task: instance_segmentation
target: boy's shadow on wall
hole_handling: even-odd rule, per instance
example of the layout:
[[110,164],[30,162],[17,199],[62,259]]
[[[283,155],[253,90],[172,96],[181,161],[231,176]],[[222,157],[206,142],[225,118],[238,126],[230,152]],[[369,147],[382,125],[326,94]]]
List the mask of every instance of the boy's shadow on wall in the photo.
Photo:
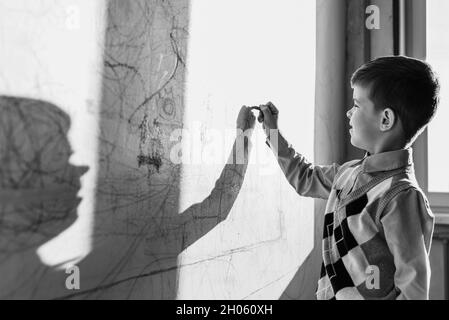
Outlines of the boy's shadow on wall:
[[[156,190],[148,180],[148,198],[128,205],[123,208],[138,206],[142,211],[137,214],[137,222],[142,222],[137,234],[114,216],[116,207],[107,211],[97,210],[95,216],[94,250],[79,265],[83,285],[91,288],[70,294],[64,294],[67,274],[64,270],[57,270],[42,263],[36,252],[39,246],[54,238],[69,227],[76,220],[77,207],[81,200],[77,195],[80,188],[80,178],[89,168],[72,166],[69,162],[72,151],[67,135],[70,125],[70,117],[58,107],[45,101],[25,98],[0,96],[1,142],[2,149],[0,175],[1,189],[0,266],[7,274],[3,278],[1,298],[167,298],[176,298],[177,262],[178,254],[204,235],[227,217],[242,185],[247,165],[226,164],[211,193],[205,200],[190,207],[181,214],[177,214],[178,180],[170,181],[163,193],[156,192],[155,199],[151,196]],[[106,204],[123,201],[117,193],[101,194],[108,187],[115,187],[107,177],[101,175],[98,183],[104,183],[108,186],[99,186],[98,201],[111,200]],[[167,166],[167,171],[160,170],[157,175],[175,174],[176,179],[180,168]],[[137,263],[132,256],[141,254],[138,249],[143,246],[144,250]],[[160,201],[158,210],[151,206],[151,201]],[[115,256],[101,260],[112,251],[116,252]],[[156,186],[168,176],[157,179]],[[112,179],[119,185],[124,181]],[[93,276],[90,281],[82,279]],[[113,229],[104,229],[105,224]],[[131,173],[124,170],[123,175]],[[112,239],[109,244],[105,238]]]
[[[70,127],[70,119],[67,114],[51,103],[33,99],[4,96],[0,96],[0,234],[0,266],[2,270],[0,298],[33,298],[46,295],[45,290],[41,290],[43,286],[59,285],[59,290],[64,288],[66,274],[62,271],[57,271],[42,264],[36,252],[39,246],[58,235],[72,224],[76,219],[78,205],[81,199],[77,197],[80,186],[80,178],[89,168],[84,166],[75,166],[69,163],[72,150],[66,135]],[[55,283],[40,283],[40,279],[52,279]]]

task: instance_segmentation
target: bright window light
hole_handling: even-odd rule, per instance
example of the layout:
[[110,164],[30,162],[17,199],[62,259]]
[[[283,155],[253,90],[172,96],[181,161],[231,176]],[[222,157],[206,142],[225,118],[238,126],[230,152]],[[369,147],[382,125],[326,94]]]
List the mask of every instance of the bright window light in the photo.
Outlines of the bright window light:
[[432,0],[427,2],[427,61],[433,66],[439,77],[441,87],[440,98],[440,104],[435,118],[429,126],[428,133],[428,192],[449,192],[449,169],[447,165],[447,161],[448,153],[445,141],[449,135],[449,128],[447,124],[449,121],[449,38],[446,33],[449,29],[449,21],[447,18],[447,12],[449,12],[449,1],[445,0]]

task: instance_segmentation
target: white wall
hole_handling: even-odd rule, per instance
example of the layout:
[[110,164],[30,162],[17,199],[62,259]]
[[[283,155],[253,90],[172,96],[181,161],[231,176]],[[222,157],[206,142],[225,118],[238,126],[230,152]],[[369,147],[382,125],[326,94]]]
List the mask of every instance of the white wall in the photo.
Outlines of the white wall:
[[[84,198],[77,210],[77,220],[61,234],[41,246],[0,258],[0,272],[8,277],[2,278],[0,298],[186,298],[228,299],[257,298],[278,299],[313,246],[313,201],[297,196],[281,173],[258,131],[253,138],[251,161],[239,194],[226,220],[208,228],[209,232],[195,238],[195,231],[185,228],[186,212],[203,204],[223,168],[230,145],[224,142],[214,151],[220,156],[215,164],[175,164],[170,161],[170,151],[177,142],[169,140],[173,131],[201,126],[204,138],[198,145],[212,152],[211,131],[219,135],[234,127],[240,105],[256,105],[271,101],[280,109],[280,128],[292,144],[312,161],[315,63],[315,3],[295,0],[233,1],[187,0],[157,1],[77,1],[0,1],[0,94],[47,101],[67,112],[72,121],[69,139],[75,152],[71,160],[75,164],[89,166],[89,172],[83,176],[80,195]],[[74,264],[80,268],[81,289],[73,291],[66,289],[64,267]],[[187,236],[196,240],[186,249],[184,240]],[[188,137],[186,130],[183,137],[184,151]]]

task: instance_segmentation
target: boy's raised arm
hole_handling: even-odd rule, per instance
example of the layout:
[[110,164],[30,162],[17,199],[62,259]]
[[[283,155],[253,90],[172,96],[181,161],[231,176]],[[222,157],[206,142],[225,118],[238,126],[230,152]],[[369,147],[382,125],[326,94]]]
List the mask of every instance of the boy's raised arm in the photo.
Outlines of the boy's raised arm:
[[294,187],[298,194],[308,197],[327,199],[329,196],[335,176],[339,168],[339,164],[334,164],[326,166],[322,166],[314,165],[306,160],[304,156],[296,152],[279,131],[277,123],[279,111],[270,101],[267,105],[260,106],[262,114],[258,119],[259,122],[263,122],[263,127],[267,137],[267,144],[274,152],[281,169],[285,175],[290,184]]

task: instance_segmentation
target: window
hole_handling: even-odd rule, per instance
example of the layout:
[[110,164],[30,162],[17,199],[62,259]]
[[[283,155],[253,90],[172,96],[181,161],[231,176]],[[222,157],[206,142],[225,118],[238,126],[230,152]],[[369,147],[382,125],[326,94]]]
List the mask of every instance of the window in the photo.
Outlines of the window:
[[428,192],[449,192],[449,169],[447,162],[448,151],[442,144],[445,137],[449,137],[449,128],[447,125],[449,118],[449,37],[447,37],[447,30],[449,30],[449,21],[447,18],[447,12],[449,12],[449,2],[446,0],[433,0],[427,2],[427,41],[426,45],[427,53],[427,60],[435,69],[438,74],[441,86],[440,99],[440,106],[436,116],[428,130]]
[[428,61],[432,65],[439,77],[441,88],[439,109],[429,128],[420,136],[414,144],[414,159],[417,179],[420,185],[426,193],[433,211],[436,215],[436,223],[449,223],[449,169],[445,165],[447,154],[444,141],[449,134],[449,129],[445,124],[449,119],[449,41],[446,35],[449,25],[445,14],[449,8],[449,2],[442,0],[423,1],[419,0],[400,0],[401,8],[400,53],[409,56]]
[[444,142],[449,135],[449,128],[447,125],[449,118],[449,39],[446,32],[449,28],[449,21],[446,16],[449,9],[449,2],[442,0],[426,1],[426,60],[433,66],[439,77],[441,87],[440,96],[440,104],[436,116],[428,129],[427,144],[427,189],[430,201],[435,213],[449,212],[449,168],[447,165],[448,152]]

